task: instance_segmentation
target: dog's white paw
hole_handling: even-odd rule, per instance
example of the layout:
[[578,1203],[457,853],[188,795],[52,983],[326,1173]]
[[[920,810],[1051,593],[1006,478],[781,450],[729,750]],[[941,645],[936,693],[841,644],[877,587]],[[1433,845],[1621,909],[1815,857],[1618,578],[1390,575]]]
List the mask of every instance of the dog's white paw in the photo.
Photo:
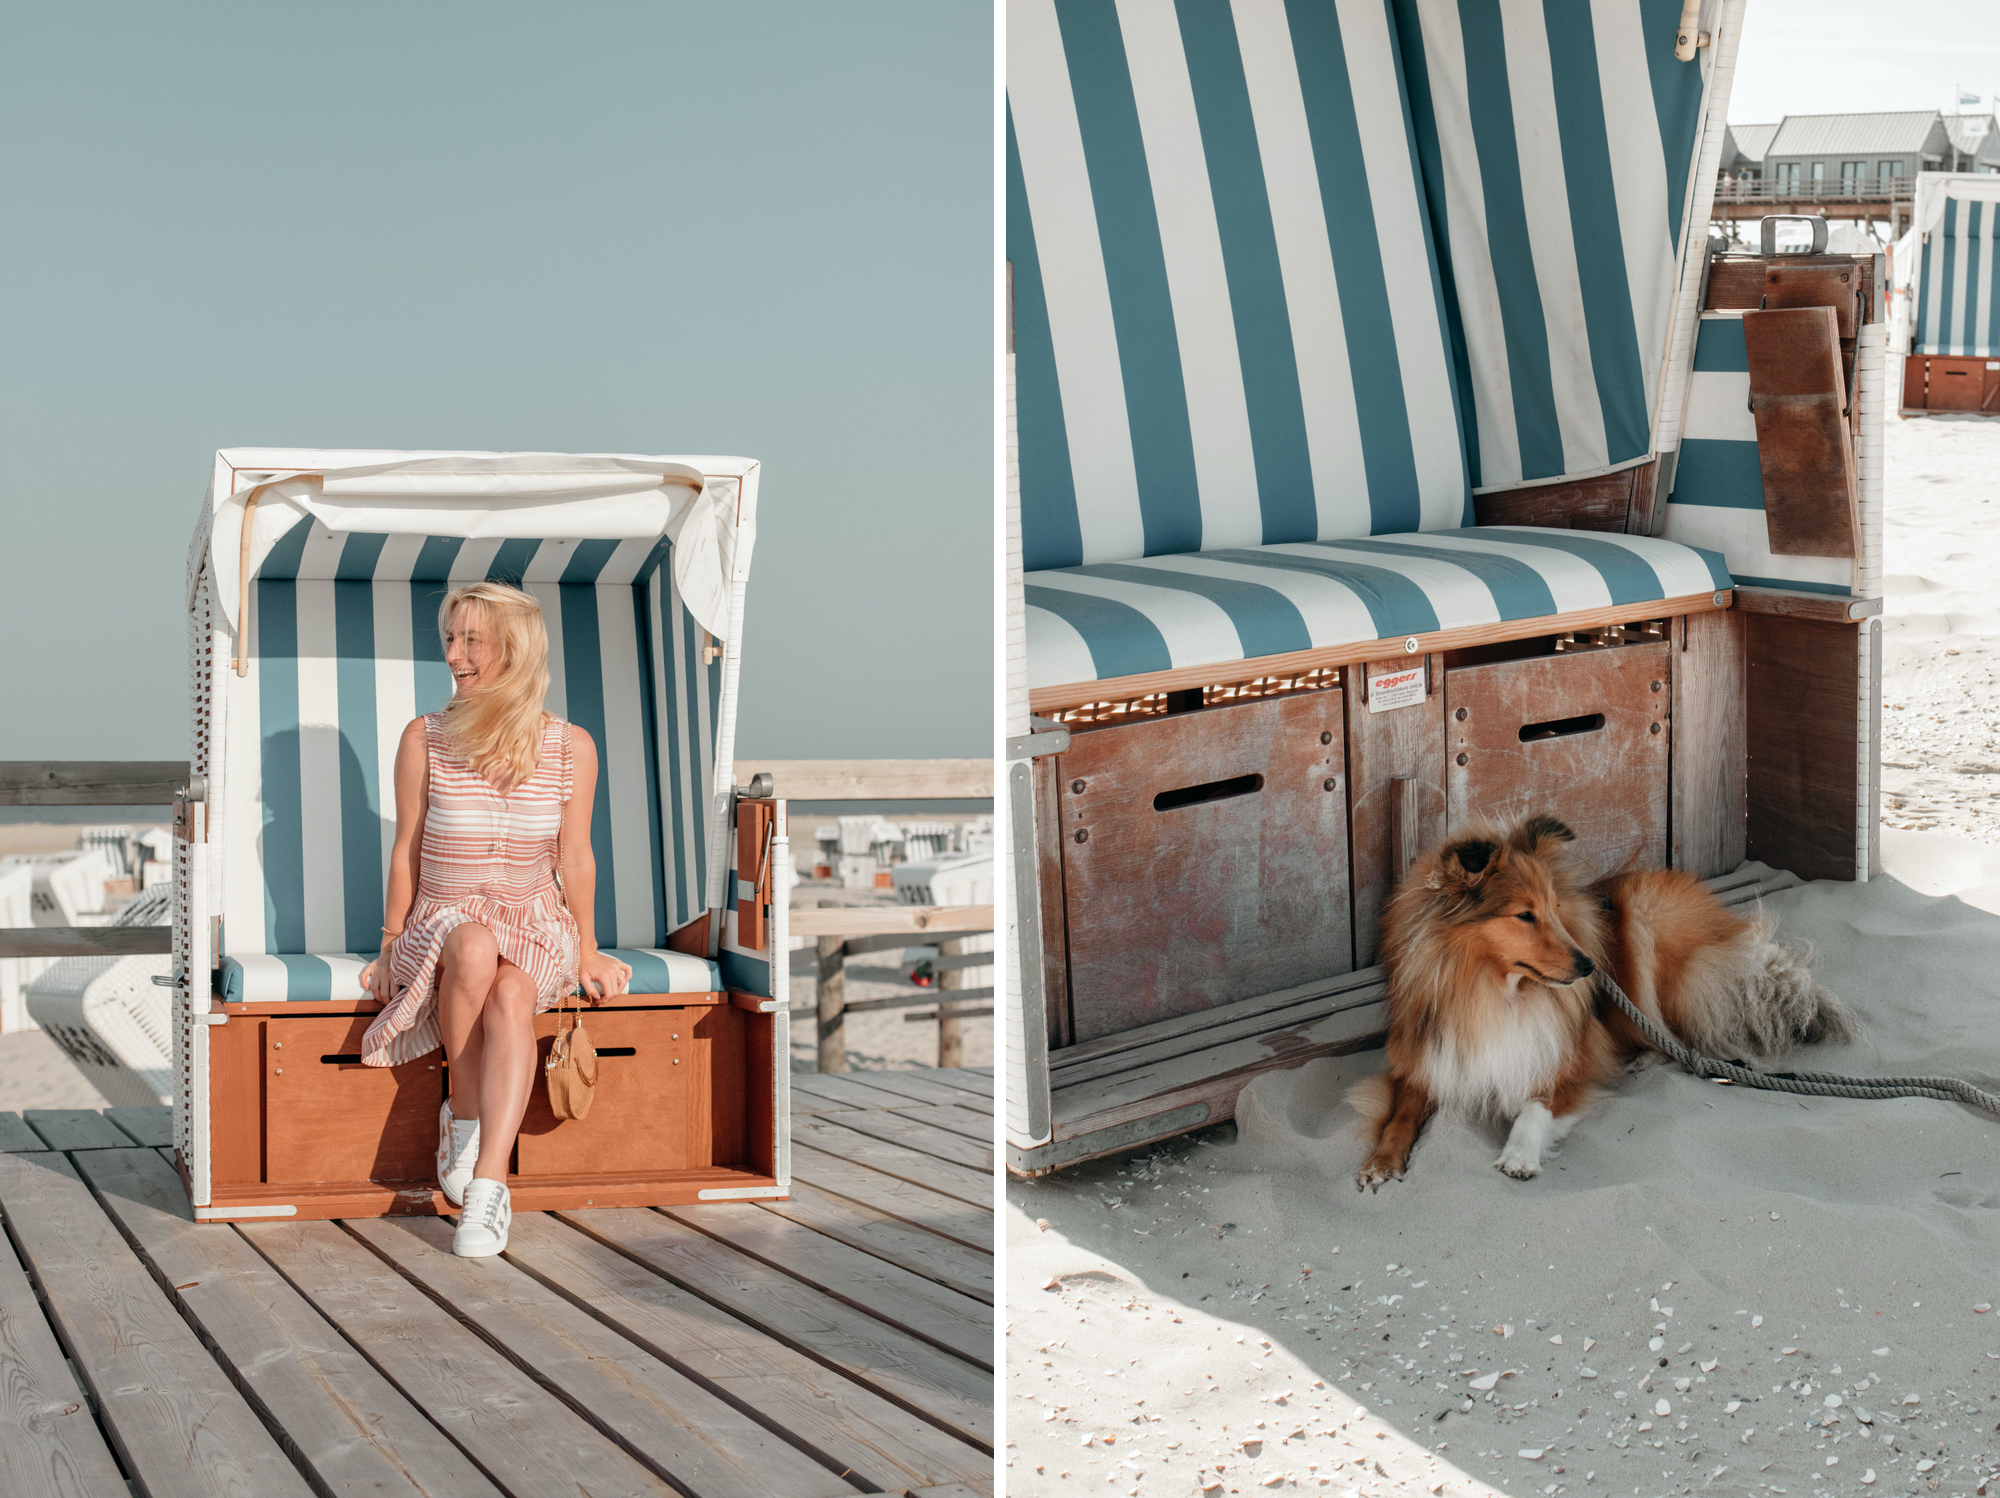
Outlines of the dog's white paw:
[[1388,1162],[1371,1160],[1356,1174],[1356,1190],[1378,1191],[1381,1185],[1390,1181],[1404,1179],[1405,1171]]
[[1538,1154],[1518,1147],[1510,1141],[1509,1145],[1494,1163],[1496,1168],[1511,1177],[1520,1180],[1532,1179],[1540,1173],[1541,1161]]

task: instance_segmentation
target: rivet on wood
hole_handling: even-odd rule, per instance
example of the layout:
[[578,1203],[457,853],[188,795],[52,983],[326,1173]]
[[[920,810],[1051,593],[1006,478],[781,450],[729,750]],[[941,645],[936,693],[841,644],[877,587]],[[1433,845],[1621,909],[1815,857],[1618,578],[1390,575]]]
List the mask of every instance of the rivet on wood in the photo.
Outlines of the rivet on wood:
[[1460,766],[1466,766],[1469,762],[1469,754],[1461,753],[1456,756],[1456,763]]
[[1653,722],[1650,727],[1650,733],[1657,736],[1661,731],[1661,725],[1657,722]]
[[277,1068],[274,1068],[274,1075],[282,1075],[282,1068],[281,1067]]
[[1089,834],[1087,829],[1079,828],[1074,835],[1074,841],[1080,844],[1088,841]]
[[1070,789],[1074,793],[1079,794],[1083,793],[1086,787],[1086,782],[1080,778],[1072,781]]
[[1650,683],[1650,690],[1655,693],[1662,691],[1662,684],[1658,681],[1654,681]]
[[1323,781],[1323,789],[1329,792],[1334,791],[1337,787],[1337,778],[1329,777]]
[[1320,744],[1327,745],[1332,742],[1332,735],[1330,731],[1323,731],[1320,735]]
[[1455,710],[1455,719],[1458,721],[1465,721],[1468,716],[1468,709],[1461,707]]

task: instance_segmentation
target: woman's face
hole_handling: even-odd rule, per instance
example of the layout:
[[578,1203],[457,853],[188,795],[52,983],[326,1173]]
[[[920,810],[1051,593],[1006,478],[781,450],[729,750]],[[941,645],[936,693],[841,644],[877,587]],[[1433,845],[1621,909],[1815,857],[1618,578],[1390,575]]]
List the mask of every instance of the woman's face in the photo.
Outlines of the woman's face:
[[445,634],[445,659],[454,679],[455,691],[460,694],[494,685],[504,672],[504,661],[500,645],[493,637],[481,610],[463,603],[454,613]]

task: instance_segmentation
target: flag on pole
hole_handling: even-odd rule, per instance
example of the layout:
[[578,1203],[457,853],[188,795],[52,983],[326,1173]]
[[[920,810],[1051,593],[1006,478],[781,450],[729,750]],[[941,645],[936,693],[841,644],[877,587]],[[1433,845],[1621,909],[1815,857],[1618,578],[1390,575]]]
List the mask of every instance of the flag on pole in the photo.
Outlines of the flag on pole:
[[1967,93],[1960,84],[1958,88],[1958,107],[1962,109],[1975,108],[1981,101],[1981,96],[1973,93]]

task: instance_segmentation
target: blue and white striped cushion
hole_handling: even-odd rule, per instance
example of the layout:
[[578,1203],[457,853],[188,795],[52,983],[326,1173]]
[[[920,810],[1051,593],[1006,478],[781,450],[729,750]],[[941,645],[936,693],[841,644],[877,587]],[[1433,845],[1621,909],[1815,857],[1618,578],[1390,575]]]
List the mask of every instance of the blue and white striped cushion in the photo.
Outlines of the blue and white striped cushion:
[[1600,471],[1652,452],[1652,424],[1693,190],[1693,167],[1701,136],[1704,79],[1715,50],[1685,64],[1672,57],[1682,0],[1512,3],[1495,0],[1394,0],[1411,105],[1465,387],[1472,485],[1482,489]]
[[1431,633],[1444,629],[1538,618],[1560,613],[1703,594],[1733,585],[1719,555],[1669,541],[1619,534],[1497,526],[1392,536],[1236,549],[1029,573],[1025,579],[1030,688],[1064,685]]
[[386,864],[394,829],[393,758],[402,729],[411,718],[444,705],[452,692],[436,628],[437,608],[449,586],[483,578],[519,583],[541,600],[550,637],[550,709],[590,732],[601,761],[591,828],[598,873],[594,916],[599,944],[652,948],[704,910],[720,663],[701,663],[702,631],[679,603],[662,541],[483,540],[332,532],[303,520],[268,555],[251,590],[248,678],[221,678],[229,724],[221,789],[223,951],[231,956],[375,950],[379,940]]
[[1915,288],[1916,349],[1919,354],[1989,358],[2000,345],[1996,322],[2000,317],[2000,255],[1996,255],[1996,222],[2000,222],[2000,202],[1963,200],[1947,195],[1941,223],[1924,235]]
[[[340,953],[305,955],[242,954],[224,959],[219,985],[221,997],[228,1002],[285,1002],[323,1000],[358,1001],[363,997],[359,979],[361,970],[375,954]],[[669,950],[614,948],[608,952],[633,967],[630,993],[638,995],[669,995],[719,992],[722,987],[719,967],[707,959]]]
[[1008,11],[1007,242],[1013,274],[1024,551],[1028,570],[1177,553],[1459,526],[1471,518],[1445,317],[1387,0],[1182,0],[1178,5],[1097,0],[1011,0]]
[[1742,584],[1852,596],[1853,566],[1849,559],[1775,555],[1770,551],[1755,421],[1749,409],[1749,377],[1742,314],[1702,314],[1687,399],[1686,422],[1662,533],[1672,540],[1721,552],[1732,575]]

